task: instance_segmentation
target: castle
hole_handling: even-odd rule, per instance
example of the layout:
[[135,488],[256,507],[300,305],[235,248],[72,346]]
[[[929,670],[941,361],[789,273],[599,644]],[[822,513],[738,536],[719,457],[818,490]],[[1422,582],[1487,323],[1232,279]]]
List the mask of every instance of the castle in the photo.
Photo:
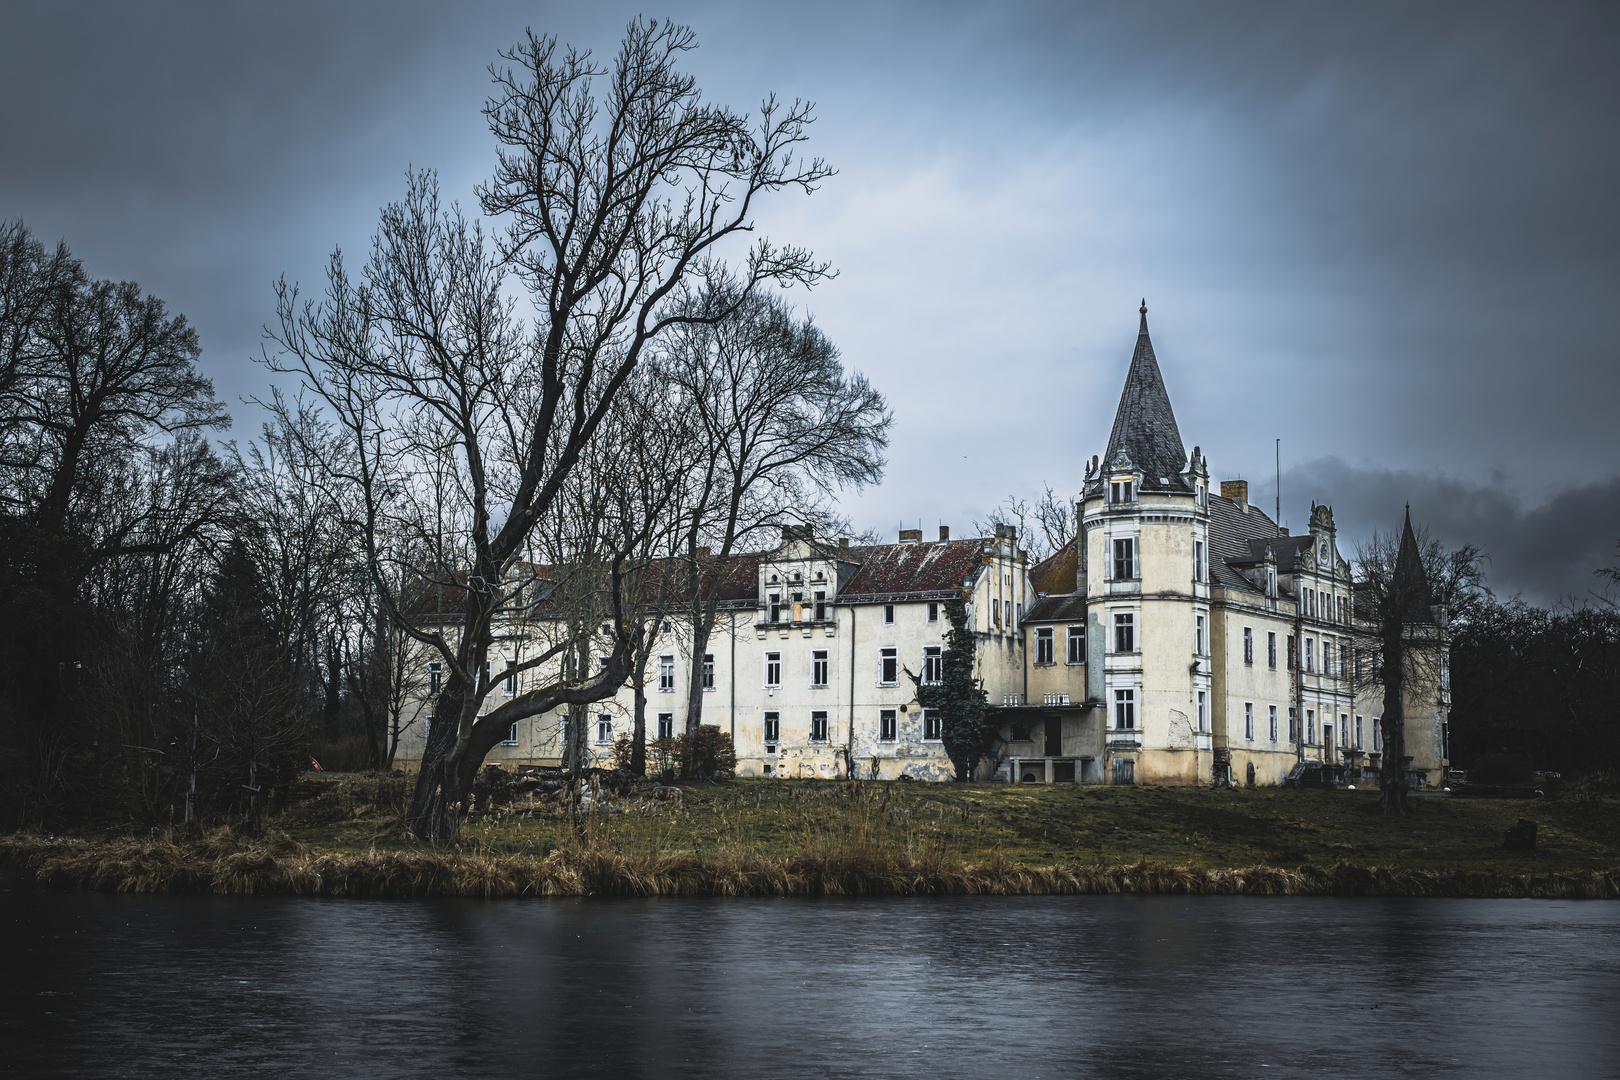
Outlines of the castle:
[[[1087,462],[1074,539],[1044,561],[1031,564],[1011,525],[983,538],[923,540],[920,530],[901,530],[897,543],[866,546],[824,541],[789,528],[776,549],[735,557],[722,575],[718,620],[702,657],[692,655],[689,634],[672,618],[659,629],[644,684],[648,739],[682,731],[690,665],[702,664],[703,721],[733,735],[741,776],[946,780],[954,774],[941,740],[940,718],[920,707],[911,673],[928,682],[941,678],[948,600],[963,599],[976,641],[976,671],[990,698],[1000,738],[982,773],[1020,782],[1142,784],[1277,783],[1309,764],[1351,779],[1380,767],[1380,693],[1358,675],[1371,660],[1365,631],[1358,633],[1351,567],[1338,548],[1331,508],[1314,504],[1306,533],[1292,536],[1248,500],[1246,481],[1223,481],[1216,493],[1200,446],[1186,453],[1149,335],[1144,302],[1140,329],[1105,452]],[[1439,783],[1447,767],[1448,690],[1444,668],[1406,690],[1404,767],[1415,784]],[[521,720],[489,761],[554,765],[560,760],[565,712]],[[633,691],[592,705],[591,744],[603,756],[631,726]],[[496,687],[485,710],[521,690],[515,677]],[[501,647],[518,661],[525,635],[514,626]],[[432,710],[431,686],[415,707],[424,716]]]

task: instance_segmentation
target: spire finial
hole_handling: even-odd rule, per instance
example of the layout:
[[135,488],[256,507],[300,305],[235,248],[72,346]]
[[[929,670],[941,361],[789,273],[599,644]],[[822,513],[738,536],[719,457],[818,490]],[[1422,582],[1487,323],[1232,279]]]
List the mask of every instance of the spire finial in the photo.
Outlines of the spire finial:
[[1140,309],[1141,319],[1139,332],[1143,334],[1147,333],[1146,315],[1147,311],[1146,303],[1144,297]]
[[1145,315],[1147,311],[1146,302],[1144,297],[1141,302],[1140,313]]

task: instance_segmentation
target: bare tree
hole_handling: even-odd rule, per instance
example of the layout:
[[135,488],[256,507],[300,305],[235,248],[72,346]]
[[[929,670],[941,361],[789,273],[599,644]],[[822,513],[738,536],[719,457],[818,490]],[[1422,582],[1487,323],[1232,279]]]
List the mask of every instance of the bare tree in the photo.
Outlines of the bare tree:
[[1488,595],[1483,583],[1482,552],[1471,544],[1449,551],[1422,530],[1413,530],[1409,506],[1400,537],[1380,532],[1356,547],[1355,613],[1372,652],[1372,661],[1356,679],[1358,689],[1382,691],[1382,731],[1381,806],[1386,814],[1406,814],[1408,786],[1405,771],[1407,706],[1419,694],[1440,686],[1448,660],[1448,625],[1453,618],[1464,617]]
[[[695,41],[687,28],[638,20],[630,25],[610,69],[533,33],[491,70],[497,88],[484,113],[500,145],[495,177],[478,191],[484,212],[506,218],[507,228],[494,250],[456,208],[442,212],[433,175],[412,175],[403,200],[386,208],[362,279],[352,282],[335,255],[323,303],[299,305],[293,288],[281,286],[271,367],[296,373],[324,405],[342,433],[347,453],[332,469],[357,491],[367,559],[381,588],[389,564],[405,566],[456,597],[454,628],[413,620],[402,596],[384,593],[390,614],[417,642],[439,653],[447,671],[412,808],[413,827],[422,836],[452,836],[479,763],[518,718],[608,697],[624,682],[635,638],[616,593],[612,651],[599,672],[580,665],[543,681],[480,720],[493,620],[515,600],[514,571],[531,557],[536,526],[551,514],[651,342],[674,325],[726,315],[670,309],[668,302],[682,283],[720,257],[723,242],[752,231],[756,197],[787,187],[810,191],[830,172],[819,160],[801,161],[796,152],[810,120],[809,105],[764,102],[757,121],[701,101],[695,81],[676,66]],[[807,252],[758,241],[747,252],[738,302],[762,281],[811,284],[826,272]],[[508,295],[508,266],[535,302],[532,325],[519,323]],[[625,551],[595,565],[615,589],[622,585]],[[529,660],[536,669],[570,649]]]
[[763,292],[744,298],[736,284],[711,280],[705,290],[687,293],[677,307],[690,317],[670,334],[666,366],[695,439],[708,453],[689,474],[685,513],[685,618],[691,626],[692,657],[687,694],[686,731],[695,739],[703,709],[703,661],[715,622],[727,562],[736,549],[787,523],[829,529],[835,520],[827,498],[842,487],[859,488],[880,479],[892,416],[882,395],[859,373],[846,372],[833,345],[809,318],[801,319],[781,297]]
[[993,511],[989,522],[975,521],[972,528],[981,535],[992,535],[996,521],[1017,526],[1019,537],[1034,561],[1038,561],[1061,549],[1075,538],[1079,526],[1073,500],[1058,495],[1051,485],[1046,484],[1041,495],[1032,501],[1011,494]]

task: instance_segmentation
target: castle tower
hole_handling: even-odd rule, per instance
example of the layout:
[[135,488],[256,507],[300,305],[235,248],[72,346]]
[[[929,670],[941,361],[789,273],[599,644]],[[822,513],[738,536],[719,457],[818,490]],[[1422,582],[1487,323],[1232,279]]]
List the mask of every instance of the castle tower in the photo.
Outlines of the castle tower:
[[1081,502],[1088,622],[1087,697],[1105,706],[1105,778],[1114,783],[1200,783],[1210,775],[1213,751],[1212,636],[1209,575],[1209,469],[1198,447],[1187,456],[1149,336],[1144,300],[1138,337],[1104,457],[1090,461]]

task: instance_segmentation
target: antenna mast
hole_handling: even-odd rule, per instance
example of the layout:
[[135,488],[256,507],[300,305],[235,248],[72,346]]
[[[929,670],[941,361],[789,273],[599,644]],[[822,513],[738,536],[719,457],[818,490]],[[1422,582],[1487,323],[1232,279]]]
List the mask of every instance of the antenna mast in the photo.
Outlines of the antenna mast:
[[1281,524],[1280,507],[1280,438],[1277,438],[1275,450],[1276,456],[1276,510],[1275,523]]

